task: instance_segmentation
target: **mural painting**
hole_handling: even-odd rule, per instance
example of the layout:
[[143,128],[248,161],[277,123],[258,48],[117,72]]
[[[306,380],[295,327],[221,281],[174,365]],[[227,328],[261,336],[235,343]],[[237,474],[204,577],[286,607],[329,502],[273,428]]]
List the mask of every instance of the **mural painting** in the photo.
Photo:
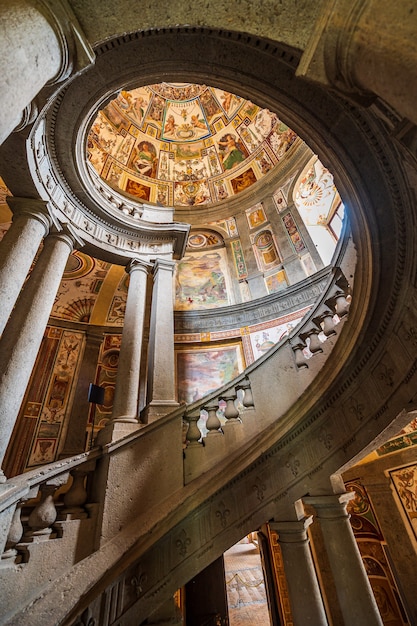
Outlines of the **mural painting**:
[[243,252],[240,240],[235,240],[231,242],[231,246],[233,254],[234,261],[237,273],[238,279],[241,280],[248,277],[248,271],[247,269]]
[[275,191],[273,195],[273,198],[278,212],[280,212],[286,208],[287,206],[287,201],[285,196],[282,190],[280,189],[276,191]]
[[126,181],[125,191],[130,194],[145,201],[150,201],[150,196],[151,189],[150,187],[139,182],[131,178],[127,178]]
[[[274,113],[236,95],[210,86],[185,83],[162,83],[121,91],[98,114],[92,124],[87,141],[87,157],[90,164],[104,180],[141,200],[166,204],[173,201],[178,206],[193,206],[222,200],[245,189],[267,174],[291,147],[297,137]],[[161,193],[161,182],[166,185]]]
[[262,204],[263,203],[258,203],[253,207],[246,210],[246,214],[250,230],[258,227],[265,223],[267,220]]
[[376,450],[377,454],[381,456],[415,445],[417,445],[417,418],[411,421],[408,425],[404,427],[396,437],[390,439]]
[[100,429],[104,427],[111,417],[113,405],[114,395],[119,358],[121,339],[121,334],[105,334],[100,350],[94,384],[104,388],[104,403],[101,405],[91,405],[88,420],[88,438],[87,447],[91,444]]
[[74,252],[69,258],[55,300],[51,313],[52,317],[60,318],[78,322],[89,323],[98,294],[111,266],[110,264],[91,257],[80,252]]
[[228,305],[232,303],[229,295],[231,290],[229,285],[230,281],[225,248],[219,248],[213,251],[197,252],[190,252],[177,263],[175,275],[175,310],[182,310],[210,308]]
[[235,194],[239,193],[243,191],[252,185],[257,181],[256,177],[252,168],[249,168],[243,172],[238,176],[230,181]]
[[302,318],[298,311],[297,313],[290,315],[288,320],[277,325],[268,327],[268,323],[261,324],[256,327],[251,328],[250,339],[254,360],[256,360],[262,356],[271,348],[284,338],[288,336],[291,331],[298,325]]
[[272,268],[280,264],[281,260],[272,233],[269,229],[265,229],[255,235],[251,235],[251,240],[258,267],[261,272]]
[[230,381],[241,373],[245,367],[243,357],[241,342],[225,346],[200,349],[176,350],[176,357],[177,385],[179,402],[192,403],[212,391]]
[[14,440],[19,442],[17,454],[13,455],[13,463],[9,464],[7,456],[5,464],[9,476],[21,473],[27,468],[54,461],[60,445],[62,436],[71,405],[71,395],[74,383],[74,374],[77,370],[84,344],[84,334],[48,326],[45,331],[35,366],[16,422],[16,426],[9,449],[16,451]]
[[403,626],[408,623],[390,567],[385,550],[385,541],[365,488],[358,480],[346,482],[346,491],[355,493],[355,498],[348,503],[347,510],[350,515],[350,521],[355,537],[381,616],[383,623],[392,626]]
[[390,471],[390,476],[400,501],[407,520],[413,533],[415,539],[417,540],[417,465],[410,465],[396,470]]
[[299,254],[307,249],[290,212],[284,214],[282,218],[283,222],[293,246],[296,253]]
[[275,293],[284,289],[288,286],[286,275],[284,270],[280,270],[280,271],[265,277],[265,283],[267,287],[268,293]]

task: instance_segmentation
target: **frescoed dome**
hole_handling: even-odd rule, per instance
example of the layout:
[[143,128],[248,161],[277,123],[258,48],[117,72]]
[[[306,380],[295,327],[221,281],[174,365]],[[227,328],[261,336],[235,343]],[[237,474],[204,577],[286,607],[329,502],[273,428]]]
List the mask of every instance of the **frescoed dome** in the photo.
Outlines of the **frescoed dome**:
[[149,202],[165,206],[200,206],[225,200],[257,183],[280,161],[297,137],[275,114],[237,95],[210,86],[184,83],[163,83],[136,88],[130,91],[123,90],[98,113],[91,127],[87,142],[87,159],[104,181],[143,202]]

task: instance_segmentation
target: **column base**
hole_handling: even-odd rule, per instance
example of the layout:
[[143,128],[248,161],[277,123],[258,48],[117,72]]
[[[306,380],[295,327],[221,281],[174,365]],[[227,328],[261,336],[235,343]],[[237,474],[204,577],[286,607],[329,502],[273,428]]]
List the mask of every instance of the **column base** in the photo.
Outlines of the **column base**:
[[120,439],[140,429],[141,425],[138,421],[122,421],[120,418],[116,421],[110,421],[98,434],[95,441],[95,445],[102,446]]
[[150,402],[142,411],[140,415],[141,421],[144,424],[150,423],[157,420],[157,419],[166,415],[180,406],[179,402],[173,401],[155,401]]

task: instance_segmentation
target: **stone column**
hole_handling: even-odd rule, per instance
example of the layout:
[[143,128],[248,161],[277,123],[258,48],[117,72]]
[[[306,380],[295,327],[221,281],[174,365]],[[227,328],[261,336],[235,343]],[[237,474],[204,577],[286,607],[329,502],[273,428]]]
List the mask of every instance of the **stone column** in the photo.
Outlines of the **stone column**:
[[348,502],[355,497],[354,493],[345,493],[343,494],[302,498],[304,502],[314,507],[321,526],[325,545],[336,586],[338,596],[342,613],[346,624],[355,624],[355,626],[382,626],[383,623],[362,560],[349,520],[349,515],[346,509]]
[[0,76],[0,145],[16,127],[22,128],[33,120],[36,114],[36,107],[31,104],[33,100],[45,85],[58,83],[68,77],[74,71],[93,61],[94,56],[71,9],[66,3],[22,0],[9,0],[0,3],[0,57],[2,61],[2,72]]
[[174,342],[173,293],[173,274],[175,262],[163,259],[156,259],[154,266],[154,281],[151,310],[148,370],[148,386],[147,403],[142,416],[143,422],[152,421],[165,414],[178,405],[176,398],[175,369]]
[[104,430],[100,433],[97,441],[101,444],[117,439],[137,429],[139,425],[138,416],[139,385],[144,323],[146,306],[146,292],[149,264],[139,259],[133,259],[126,268],[130,277],[119,359],[112,416],[111,420]]
[[47,234],[52,223],[47,208],[47,203],[41,200],[11,197],[6,200],[13,212],[13,220],[11,225],[0,244],[0,337],[2,333],[17,299],[42,240]]
[[[0,341],[0,399],[0,464],[2,462],[31,374],[55,298],[69,255],[73,250],[75,238],[66,230],[50,234],[45,240],[44,247],[27,283],[22,291]],[[4,475],[0,479],[4,483]]]
[[306,530],[313,520],[313,516],[297,521],[270,522],[270,528],[278,533],[278,542],[281,549],[288,589],[294,626],[327,626],[328,623],[314,566]]

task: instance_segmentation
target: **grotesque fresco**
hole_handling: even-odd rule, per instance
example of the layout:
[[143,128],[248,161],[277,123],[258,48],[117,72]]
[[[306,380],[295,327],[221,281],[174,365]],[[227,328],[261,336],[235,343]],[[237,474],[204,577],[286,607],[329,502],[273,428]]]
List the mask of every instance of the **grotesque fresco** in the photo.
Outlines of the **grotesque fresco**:
[[275,114],[231,93],[210,86],[180,83],[161,83],[118,93],[113,100],[100,111],[92,124],[87,141],[87,159],[104,181],[139,199],[164,205],[198,206],[226,199],[247,189],[268,173],[292,145],[297,137]]
[[414,534],[415,539],[417,539],[417,465],[411,465],[390,472],[390,475],[411,528]]

